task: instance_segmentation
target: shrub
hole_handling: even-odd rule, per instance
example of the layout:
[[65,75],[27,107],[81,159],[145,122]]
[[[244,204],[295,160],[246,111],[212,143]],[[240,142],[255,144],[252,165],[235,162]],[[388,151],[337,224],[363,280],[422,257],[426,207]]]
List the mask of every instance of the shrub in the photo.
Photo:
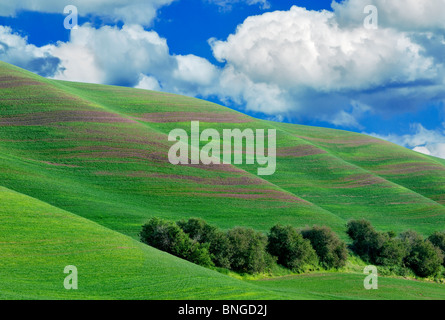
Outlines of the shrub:
[[313,249],[309,240],[304,239],[302,235],[298,233],[296,229],[291,226],[283,226],[277,225],[271,228],[268,238],[268,244],[267,248],[269,253],[278,258],[278,263],[296,272],[304,271],[305,267],[310,266],[316,266],[318,263],[317,255],[314,249]]
[[208,250],[208,246],[200,244],[197,242],[192,240],[176,223],[160,219],[155,217],[149,220],[142,228],[140,235],[141,241],[151,246],[192,262],[198,264],[205,266],[209,266],[213,265]]
[[414,241],[409,254],[406,259],[407,264],[418,276],[423,277],[427,277],[436,275],[440,270],[444,258],[440,250],[433,245],[429,240],[419,240]]
[[386,233],[380,233],[375,230],[369,221],[363,219],[361,220],[352,220],[348,222],[347,227],[347,233],[353,241],[352,249],[364,260],[373,263],[377,263],[377,259],[384,244],[391,237]]
[[192,241],[189,244],[189,249],[183,257],[185,259],[186,259],[191,262],[199,265],[209,267],[214,266],[214,264],[211,258],[211,256],[209,252],[209,248],[208,244],[200,244],[196,242]]
[[209,251],[211,255],[212,261],[214,262],[215,266],[230,269],[231,267],[231,263],[233,252],[233,247],[226,233],[218,230],[212,234],[209,245],[210,245]]
[[336,233],[335,233],[328,227],[323,227],[315,226],[312,228],[301,231],[304,238],[310,240],[312,246],[316,252],[318,256],[320,262],[323,267],[328,268],[339,268],[344,266],[348,257],[346,245],[343,241],[340,240]]
[[376,232],[368,220],[351,220],[347,226],[347,232],[353,241],[353,250],[364,259],[376,264],[399,267],[403,268],[406,266],[412,269],[417,276],[424,277],[435,276],[440,270],[444,258],[440,249],[436,247],[428,240],[424,240],[422,236],[416,232],[409,230],[401,233],[399,240],[392,238],[390,234]]
[[[439,248],[444,256],[445,256],[445,231],[441,232],[436,232],[431,235],[428,239],[435,247]],[[445,259],[444,257],[443,264],[445,267]]]
[[397,235],[395,231],[391,230],[387,232],[387,234],[391,239],[396,237]]
[[178,240],[180,243],[180,235],[181,229],[177,227],[174,223],[160,219],[161,218],[154,217],[147,222],[142,228],[140,235],[141,241],[149,245],[159,249],[173,254],[174,248],[178,246]]
[[231,262],[231,268],[236,271],[251,273],[258,273],[266,271],[270,269],[274,262],[273,258],[266,252],[267,240],[266,236],[249,228],[236,227],[228,231],[227,235],[232,249]]
[[423,241],[423,237],[415,231],[411,230],[407,230],[409,231],[405,231],[400,234],[400,237],[402,241],[406,242],[407,246],[411,248],[415,243],[419,241]]
[[177,222],[178,226],[194,240],[202,244],[208,244],[208,250],[215,266],[230,269],[231,265],[230,264],[232,253],[232,248],[229,240],[227,234],[210,225],[202,219],[192,218],[187,221],[182,220]]
[[182,220],[177,222],[177,225],[194,240],[201,243],[209,243],[213,235],[217,230],[217,228],[210,225],[202,219],[192,218],[187,221]]
[[380,249],[379,254],[376,258],[376,264],[380,265],[391,266],[403,267],[404,263],[404,259],[407,257],[409,250],[407,243],[400,239],[389,238],[391,239],[386,240]]

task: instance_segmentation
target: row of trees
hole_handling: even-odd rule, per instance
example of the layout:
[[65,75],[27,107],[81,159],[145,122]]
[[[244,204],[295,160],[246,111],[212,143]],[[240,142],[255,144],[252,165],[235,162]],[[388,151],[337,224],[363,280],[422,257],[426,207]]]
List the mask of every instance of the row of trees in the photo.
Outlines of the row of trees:
[[[301,272],[321,267],[327,269],[344,267],[349,253],[346,245],[330,228],[317,226],[301,230],[288,226],[274,225],[266,235],[249,228],[238,227],[225,231],[208,224],[204,220],[195,218],[173,222],[153,217],[143,226],[140,236],[142,242],[197,264],[208,267],[219,267],[245,273],[260,273],[270,270],[277,263],[295,272]],[[401,275],[410,268],[416,275],[422,277],[434,276],[441,271],[441,265],[445,265],[445,232],[436,232],[426,239],[414,231],[406,231],[397,236],[394,232],[377,232],[368,220],[350,220],[347,225],[347,233],[352,240],[351,250],[368,263],[387,267]]]
[[414,231],[405,231],[398,236],[393,232],[377,232],[368,220],[353,220],[348,222],[347,227],[347,233],[353,242],[351,249],[361,257],[365,261],[377,265],[387,266],[400,271],[406,268],[410,268],[417,275],[421,277],[435,276],[441,269],[441,265],[445,265],[445,232],[436,232],[427,239],[424,239],[421,235]]
[[329,227],[315,227],[300,231],[290,226],[277,225],[272,228],[267,236],[250,228],[236,227],[227,231],[223,231],[207,223],[203,220],[193,218],[186,221],[182,220],[175,223],[157,218],[153,218],[144,225],[140,234],[142,242],[197,264],[205,266],[214,266],[233,270],[238,272],[253,273],[260,273],[270,270],[276,262],[296,272],[312,269],[320,266],[326,268],[338,268],[345,265],[347,257],[347,247]]

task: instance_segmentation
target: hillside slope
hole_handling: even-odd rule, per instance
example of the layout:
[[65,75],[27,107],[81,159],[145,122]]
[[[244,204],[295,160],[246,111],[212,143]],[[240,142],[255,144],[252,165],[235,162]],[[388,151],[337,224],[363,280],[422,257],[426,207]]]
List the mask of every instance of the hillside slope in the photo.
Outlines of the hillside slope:
[[[199,216],[224,228],[240,225],[250,226],[264,231],[277,222],[299,225],[326,224],[341,232],[347,219],[364,217],[372,221],[379,229],[399,231],[410,228],[426,234],[445,224],[445,167],[442,162],[381,140],[345,131],[286,124],[258,120],[221,106],[196,99],[163,93],[119,87],[63,82],[45,79],[1,62],[0,67],[0,165],[0,178],[3,186],[34,197],[65,210],[88,218],[112,229],[135,237],[143,221],[154,214],[173,219]],[[173,166],[168,162],[167,153],[172,143],[167,141],[167,134],[174,128],[182,128],[190,132],[190,120],[199,120],[201,128],[214,128],[221,132],[225,128],[277,129],[277,170],[273,176],[256,176],[257,165],[201,165]]]
[[[443,298],[443,287],[437,284],[419,283],[398,279],[382,278],[382,288],[373,293],[363,291],[363,274],[322,275],[333,281],[319,281],[313,286],[312,276],[250,282],[240,281],[192,264],[144,245],[135,240],[142,224],[153,215],[175,220],[192,217],[201,217],[222,228],[242,225],[265,231],[278,222],[299,227],[316,224],[328,225],[345,237],[344,226],[348,219],[366,217],[380,229],[400,231],[410,228],[427,235],[445,225],[445,162],[368,136],[337,130],[317,128],[258,120],[221,106],[200,100],[170,94],[126,88],[48,80],[0,61],[0,254],[0,298],[65,299],[287,299],[320,298],[327,299],[356,298]],[[172,143],[167,141],[167,134],[174,128],[183,128],[190,133],[190,120],[200,120],[201,129],[214,128],[221,132],[225,128],[277,129],[277,170],[273,176],[257,176],[257,165],[202,165],[174,166],[168,162],[167,153]],[[63,268],[67,265],[77,265],[81,279],[79,291],[68,291],[63,288]],[[413,294],[405,295],[407,288]]]
[[[443,285],[428,283],[416,283],[412,281],[380,277],[381,290],[363,291],[362,286],[363,276],[358,274],[317,275],[324,277],[328,281],[322,281],[313,286],[314,277],[295,277],[265,281],[240,281],[177,258],[140,243],[128,237],[28,196],[0,187],[0,299],[248,299],[380,299],[384,298],[399,299],[445,299]],[[78,290],[66,290],[63,285],[65,277],[64,268],[69,265],[76,265],[78,272]],[[342,283],[333,287],[333,283]]]
[[[9,299],[238,299],[278,298],[269,291],[193,264],[152,248],[90,221],[54,207],[35,199],[4,188],[0,186],[0,250],[1,254],[0,273],[0,298]],[[74,265],[78,268],[79,290],[65,290],[63,281],[67,275],[62,272],[67,265]]]

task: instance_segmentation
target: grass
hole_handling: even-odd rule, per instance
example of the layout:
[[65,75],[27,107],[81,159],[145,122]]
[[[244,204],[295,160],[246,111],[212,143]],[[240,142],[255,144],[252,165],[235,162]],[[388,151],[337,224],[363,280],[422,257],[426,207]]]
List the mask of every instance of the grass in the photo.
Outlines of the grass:
[[[0,184],[3,188],[1,248],[9,260],[0,266],[0,297],[37,298],[236,298],[296,298],[315,297],[314,290],[324,299],[324,285],[293,291],[270,288],[274,282],[246,282],[195,266],[159,252],[135,241],[142,224],[151,217],[158,216],[173,220],[200,217],[223,229],[239,226],[248,226],[264,232],[277,223],[303,227],[317,224],[330,226],[345,240],[345,223],[352,218],[367,218],[381,231],[414,229],[427,236],[445,224],[445,162],[371,137],[345,131],[277,123],[255,119],[221,106],[200,100],[171,94],[135,89],[49,80],[0,62]],[[173,166],[166,160],[170,144],[166,136],[173,127],[190,131],[190,120],[200,120],[201,129],[214,128],[221,132],[225,128],[277,129],[277,170],[273,176],[256,176],[257,166]],[[60,291],[63,266],[74,260],[91,278],[91,287],[82,293]],[[356,293],[350,293],[349,298],[365,298],[369,296],[359,285]],[[349,297],[346,286],[331,294],[338,297]],[[348,273],[338,273],[335,277],[351,279],[364,277]],[[435,284],[425,284],[425,292],[434,297]],[[304,276],[287,279],[291,287]],[[133,250],[115,250],[128,245]],[[382,294],[382,298],[389,298],[392,293]],[[54,252],[54,257],[43,252]]]
[[[116,232],[35,199],[1,187],[0,192],[0,247],[2,263],[0,265],[0,297],[8,299],[159,299],[216,299],[277,298],[277,295],[248,283],[240,281],[211,270],[200,267],[157,250]],[[64,290],[63,282],[66,276],[63,272],[66,265],[76,265],[79,273],[79,290]]]
[[269,280],[251,281],[256,284],[260,283],[263,288],[272,290],[277,293],[285,295],[300,295],[308,299],[339,300],[337,299],[348,300],[423,300],[444,300],[444,289],[442,284],[430,283],[386,277],[378,277],[378,290],[364,290],[363,285],[364,275],[357,273],[314,273],[305,275],[289,276]]

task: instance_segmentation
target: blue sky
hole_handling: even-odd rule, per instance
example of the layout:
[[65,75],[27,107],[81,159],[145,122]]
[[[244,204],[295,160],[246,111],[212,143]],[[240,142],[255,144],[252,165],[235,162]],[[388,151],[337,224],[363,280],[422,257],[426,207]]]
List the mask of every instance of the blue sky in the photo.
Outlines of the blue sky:
[[[2,0],[0,7],[0,59],[48,77],[57,79],[128,86],[165,91],[194,96],[216,102],[260,118],[342,129],[370,134],[425,153],[445,158],[445,20],[441,14],[445,9],[445,0],[394,0],[389,4],[383,0],[349,0],[331,5],[331,1],[225,0],[95,0],[74,0],[64,3],[59,0],[24,1]],[[79,13],[79,29],[65,30],[63,8],[70,3],[76,5]],[[362,10],[370,3],[379,11],[377,29],[364,28],[363,22],[367,16]]]

